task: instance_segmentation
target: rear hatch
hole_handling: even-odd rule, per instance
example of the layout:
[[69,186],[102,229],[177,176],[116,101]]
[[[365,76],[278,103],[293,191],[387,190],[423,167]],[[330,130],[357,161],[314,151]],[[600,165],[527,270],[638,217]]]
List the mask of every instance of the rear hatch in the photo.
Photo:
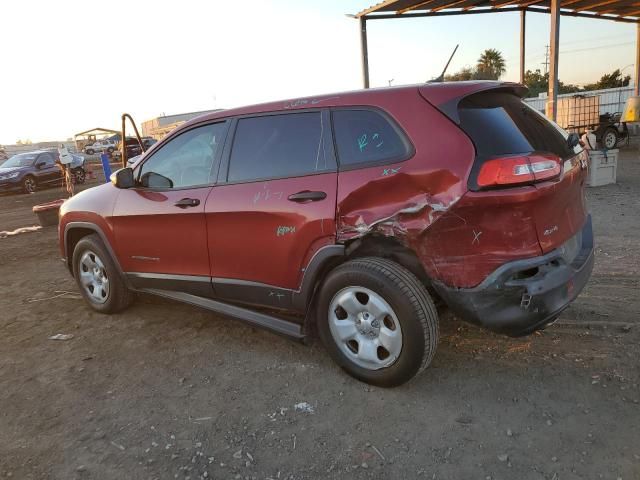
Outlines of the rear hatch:
[[570,148],[567,141],[568,134],[540,113],[523,102],[518,94],[522,92],[522,87],[517,88],[501,86],[497,88],[487,89],[457,99],[457,109],[453,109],[450,102],[441,110],[462,128],[473,141],[476,149],[476,157],[468,182],[469,191],[516,189],[526,186],[535,188],[539,197],[530,204],[540,246],[544,254],[559,247],[580,231],[586,221],[586,208],[584,196],[585,166],[585,154],[580,146]]

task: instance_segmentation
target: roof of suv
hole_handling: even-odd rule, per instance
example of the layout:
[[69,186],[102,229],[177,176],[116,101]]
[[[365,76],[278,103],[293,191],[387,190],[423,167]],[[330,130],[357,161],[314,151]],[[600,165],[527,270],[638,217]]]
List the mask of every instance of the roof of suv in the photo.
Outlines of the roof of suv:
[[519,92],[526,87],[516,83],[493,81],[463,81],[461,82],[439,82],[375,88],[323,94],[315,96],[283,100],[222,110],[197,117],[180,126],[176,131],[180,131],[196,123],[247,114],[304,109],[325,106],[365,105],[374,105],[384,98],[411,90],[419,90],[433,105],[439,105],[455,98],[463,97],[477,91],[498,88],[507,88]]

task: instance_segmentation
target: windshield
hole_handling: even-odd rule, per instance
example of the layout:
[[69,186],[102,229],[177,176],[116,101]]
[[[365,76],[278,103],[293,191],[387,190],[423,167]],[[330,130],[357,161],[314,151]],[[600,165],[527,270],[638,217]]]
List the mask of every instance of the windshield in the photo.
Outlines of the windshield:
[[15,155],[3,163],[1,167],[5,168],[16,167],[32,166],[37,156],[37,155],[33,154],[29,154],[25,153],[26,154],[19,154]]

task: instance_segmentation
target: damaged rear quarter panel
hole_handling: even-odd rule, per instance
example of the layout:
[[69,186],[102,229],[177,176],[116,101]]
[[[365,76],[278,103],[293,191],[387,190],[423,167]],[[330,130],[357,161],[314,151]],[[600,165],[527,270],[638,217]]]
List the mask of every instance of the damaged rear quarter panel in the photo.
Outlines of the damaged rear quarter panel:
[[467,136],[421,96],[417,88],[381,99],[376,105],[392,116],[406,133],[415,148],[415,154],[406,161],[391,164],[340,172],[338,182],[337,223],[337,239],[340,244],[375,232],[387,236],[396,238],[419,255],[429,275],[436,278],[438,274],[431,252],[422,247],[432,225],[445,216],[467,190],[467,179],[474,160],[475,150]]

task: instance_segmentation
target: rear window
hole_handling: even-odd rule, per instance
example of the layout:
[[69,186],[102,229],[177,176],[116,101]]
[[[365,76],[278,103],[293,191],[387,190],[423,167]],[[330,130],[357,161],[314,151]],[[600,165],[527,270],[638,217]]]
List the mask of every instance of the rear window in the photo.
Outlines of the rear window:
[[402,138],[399,133],[382,114],[371,110],[336,110],[332,114],[338,158],[341,168],[364,165],[378,162],[385,163],[403,160],[407,158],[409,151],[408,145]]
[[562,158],[567,158],[572,156],[576,153],[567,146],[567,134],[540,113],[523,102],[518,96],[506,93],[489,92],[472,95],[462,100],[458,107],[461,128],[473,139],[479,158],[487,158],[508,155],[530,153],[535,151],[555,154]]

